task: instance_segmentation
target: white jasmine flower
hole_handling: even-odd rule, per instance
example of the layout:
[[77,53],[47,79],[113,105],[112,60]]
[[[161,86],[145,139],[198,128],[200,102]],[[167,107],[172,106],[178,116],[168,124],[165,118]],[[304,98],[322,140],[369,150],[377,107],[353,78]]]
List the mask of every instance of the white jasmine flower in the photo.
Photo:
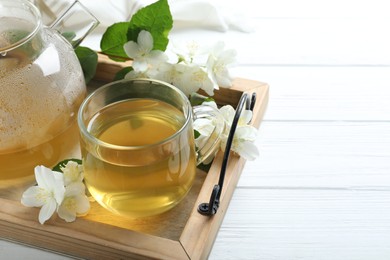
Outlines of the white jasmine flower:
[[70,184],[70,183],[81,182],[82,182],[83,178],[84,178],[83,171],[83,167],[76,162],[74,161],[68,161],[65,167],[61,167],[61,171],[63,172],[64,184],[66,186]]
[[[248,160],[252,160],[256,159],[259,155],[259,151],[254,143],[256,139],[257,133],[257,129],[250,125],[248,125],[252,117],[252,111],[248,110],[243,110],[239,119],[235,133],[232,143],[231,150],[244,158]],[[194,129],[198,131],[200,135],[195,141],[197,146],[200,147],[204,145],[207,141],[213,130],[216,123],[212,120],[201,118],[194,121]],[[226,105],[219,109],[225,121],[226,126],[221,138],[221,149],[225,151],[227,140],[236,111],[232,106]],[[216,102],[203,102],[202,105],[206,105],[216,107]]]
[[68,222],[74,221],[76,217],[86,214],[90,208],[89,200],[85,193],[85,187],[83,183],[83,173],[82,166],[76,162],[71,160],[69,160],[64,167],[60,162],[60,169],[63,173],[52,170],[43,166],[37,166],[35,169],[35,176],[38,185],[29,188],[22,194],[21,203],[26,206],[33,207],[42,207],[39,214],[39,222],[42,224],[51,217],[56,210],[60,217]]
[[[242,126],[237,126],[233,140],[231,150],[235,152],[244,158],[248,160],[254,160],[259,156],[259,152],[257,148],[254,143],[256,139],[257,133],[257,129],[252,126],[248,125]],[[222,139],[221,143],[221,147],[224,152],[228,136],[227,132]]]
[[188,74],[185,75],[186,83],[188,85],[188,89],[189,89],[193,90],[188,95],[199,90],[199,89],[203,89],[208,95],[212,96],[214,93],[214,85],[207,72],[202,68],[198,66],[194,65],[190,66],[189,64],[189,67]]
[[193,89],[191,85],[186,82],[186,77],[188,76],[186,75],[190,73],[190,67],[182,63],[175,64],[163,63],[159,68],[159,72],[156,76],[157,79],[167,82],[175,86],[181,90],[187,95],[191,94],[191,93],[196,91],[196,89]]
[[58,205],[63,201],[65,191],[63,178],[61,173],[53,171],[43,166],[38,166],[34,168],[35,173],[35,177],[38,185],[29,188],[23,193],[21,201],[22,204],[29,207],[42,207],[39,213],[39,222],[42,224],[51,217],[56,210]]
[[[225,123],[229,125],[229,127],[230,127],[232,123],[236,112],[234,108],[230,105],[226,105],[220,108],[220,111],[223,116],[225,120]],[[239,126],[247,125],[250,121],[252,119],[253,113],[251,110],[242,110],[238,123],[238,127]]]
[[194,129],[199,132],[200,135],[206,136],[210,136],[212,133],[215,127],[213,120],[209,118],[199,118],[194,121],[193,126]]
[[198,43],[194,41],[189,41],[191,42],[186,42],[185,44],[181,43],[176,43],[172,44],[172,46],[171,51],[177,55],[179,59],[179,61],[181,61],[187,64],[201,62],[201,57],[206,53],[205,49],[201,47]]
[[218,86],[227,88],[232,86],[232,79],[229,73],[228,67],[235,62],[236,56],[237,55],[235,50],[223,50],[225,45],[221,42],[219,42],[214,49],[210,54],[207,62],[207,66],[209,71],[210,77],[215,81],[217,85],[215,88],[218,88]]
[[[240,116],[232,143],[231,150],[235,152],[244,158],[248,160],[252,160],[256,159],[259,155],[258,149],[253,143],[256,139],[257,134],[257,130],[255,127],[248,125],[251,119],[253,114],[251,110],[243,110]],[[223,151],[225,149],[228,136],[236,111],[232,106],[227,105],[220,108],[220,111],[224,118],[227,125],[227,127],[221,142],[221,147]]]
[[58,216],[68,222],[73,222],[76,218],[76,216],[85,215],[89,211],[90,207],[89,199],[85,194],[85,185],[81,182],[76,183],[72,183],[66,187],[65,196],[61,204],[58,209]]
[[163,63],[158,67],[158,72],[156,76],[156,79],[172,84],[178,87],[184,83],[182,83],[183,79],[183,74],[186,73],[187,66],[183,64],[177,64]]
[[159,66],[159,71],[156,75],[155,78],[169,83],[175,86],[184,92],[188,96],[193,93],[198,91],[199,89],[203,89],[208,95],[213,95],[213,84],[206,71],[200,67],[196,65],[190,65],[182,63],[173,64],[165,63]]
[[142,72],[147,70],[150,64],[153,64],[165,61],[168,59],[165,53],[159,50],[153,50],[154,41],[152,35],[147,31],[143,30],[138,34],[137,42],[131,41],[124,44],[124,50],[128,57],[132,58],[133,62],[132,66],[135,71]]

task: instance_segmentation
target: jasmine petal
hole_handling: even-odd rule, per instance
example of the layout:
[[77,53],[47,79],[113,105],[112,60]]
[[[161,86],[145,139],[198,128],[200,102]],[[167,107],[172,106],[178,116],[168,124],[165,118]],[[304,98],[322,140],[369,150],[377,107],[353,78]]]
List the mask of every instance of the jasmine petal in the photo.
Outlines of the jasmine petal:
[[206,101],[201,104],[203,105],[213,107],[213,108],[218,109],[217,104],[216,105],[215,101]]
[[25,191],[22,196],[21,202],[24,206],[31,207],[40,207],[44,205],[46,201],[46,190],[40,187],[36,186],[32,186]]
[[239,152],[240,156],[241,156],[247,160],[251,160],[250,161],[254,160],[259,156],[259,152],[258,149],[254,143],[250,141],[246,141],[242,142],[242,147]]
[[229,125],[229,129],[234,117],[235,113],[235,109],[230,105],[226,105],[222,107],[221,106],[220,111],[224,118],[226,123]]
[[152,50],[153,46],[153,38],[150,32],[143,30],[139,33],[137,40],[138,44],[145,54],[150,52]]
[[130,41],[124,44],[124,50],[127,55],[129,58],[133,58],[137,56],[138,55],[139,47],[137,43],[132,41]]
[[90,208],[90,204],[88,198],[85,194],[85,188],[84,184],[80,182],[81,183],[73,183],[66,187],[65,198],[59,207],[57,212],[60,218],[64,219],[65,221],[70,222],[74,221],[78,215],[83,215],[88,212]]
[[62,204],[58,209],[57,213],[59,217],[67,222],[71,222],[75,221],[76,217],[76,215],[74,211],[70,210],[67,209],[69,208],[73,208],[75,204],[75,200],[72,196],[71,198],[65,198]]
[[207,66],[209,70],[210,77],[220,86],[223,87],[228,88],[232,86],[232,79],[228,71],[228,67],[235,62],[236,56],[237,54],[235,50],[223,50],[225,45],[221,42],[218,42],[210,54],[207,62]]
[[57,205],[56,201],[52,198],[50,198],[42,207],[39,213],[39,217],[38,217],[40,224],[42,224],[52,216],[55,211],[57,207]]
[[[235,136],[234,136],[232,145],[231,150],[248,160],[252,160],[256,159],[259,155],[259,152],[257,148],[253,143],[256,139],[257,133],[257,129],[252,126],[248,125],[243,125],[245,126],[238,126],[235,132]],[[226,145],[227,140],[227,136],[226,134],[224,139],[223,137],[221,144],[222,146],[222,150],[224,150]]]
[[215,127],[212,120],[207,118],[199,118],[194,121],[193,128],[201,134],[201,135],[210,136],[213,131]]
[[251,121],[253,114],[254,113],[250,110],[243,110],[240,116],[240,118],[238,124],[241,125],[246,125]]
[[144,72],[148,69],[148,65],[147,61],[143,58],[139,58],[139,59],[134,60],[132,66],[135,71],[140,72]]

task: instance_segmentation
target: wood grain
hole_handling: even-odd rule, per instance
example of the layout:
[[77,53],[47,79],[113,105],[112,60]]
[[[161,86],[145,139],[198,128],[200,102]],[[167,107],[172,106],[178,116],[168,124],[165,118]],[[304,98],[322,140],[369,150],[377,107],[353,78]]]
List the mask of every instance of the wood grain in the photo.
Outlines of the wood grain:
[[296,121],[280,122],[266,121],[262,124],[257,142],[261,155],[257,161],[246,163],[245,178],[240,180],[240,187],[281,187],[302,188],[306,187],[317,188],[354,188],[379,189],[383,188],[390,189],[390,183],[389,179],[390,169],[390,122],[326,122]]
[[[390,239],[390,224],[388,220],[390,216],[390,189],[384,190],[345,189],[265,188],[250,188],[240,187],[236,189],[227,217],[226,216],[216,241],[219,247],[214,247],[210,259],[217,259],[221,256],[228,260],[239,259],[263,259],[272,260],[295,259],[343,260],[347,259],[362,260],[388,260],[390,255],[390,248],[387,243]],[[241,252],[236,252],[238,247]],[[236,244],[240,246],[230,246]]]
[[261,78],[272,86],[270,94],[271,97],[267,112],[264,120],[293,121],[291,120],[302,121],[379,121],[390,121],[390,76],[390,67],[375,67],[367,66],[349,67],[337,66],[333,67],[325,66],[301,66],[253,67],[246,66],[234,69],[236,74],[246,78],[250,78],[257,74]]
[[150,258],[173,259],[184,259],[187,257],[184,253],[180,244],[174,241],[157,237],[154,237],[128,230],[81,218],[77,221],[72,223],[66,223],[62,220],[58,218],[51,219],[43,225],[39,224],[37,220],[38,209],[34,209],[23,207],[20,203],[4,199],[0,199],[1,210],[0,215],[0,236],[9,239],[60,252],[79,257],[111,259],[126,258],[143,259]]

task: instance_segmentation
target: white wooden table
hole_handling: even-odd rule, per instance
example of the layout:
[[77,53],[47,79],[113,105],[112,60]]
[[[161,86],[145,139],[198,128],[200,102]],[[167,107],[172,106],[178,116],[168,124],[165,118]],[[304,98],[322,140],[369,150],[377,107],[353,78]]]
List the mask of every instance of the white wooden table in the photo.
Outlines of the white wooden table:
[[[257,142],[261,155],[258,160],[247,163],[209,258],[213,259],[308,260],[318,259],[345,260],[390,260],[390,24],[389,5],[387,0],[332,0],[322,1],[298,0],[294,1],[282,0],[240,0],[236,11],[246,13],[256,31],[250,34],[233,31],[223,33],[199,29],[172,32],[172,40],[194,39],[208,44],[221,38],[230,47],[237,49],[239,56],[239,62],[233,71],[236,76],[267,82],[270,86],[270,100],[267,112],[260,129]],[[69,259],[65,257],[0,240],[0,259]],[[239,1],[226,1],[226,5],[235,5]]]

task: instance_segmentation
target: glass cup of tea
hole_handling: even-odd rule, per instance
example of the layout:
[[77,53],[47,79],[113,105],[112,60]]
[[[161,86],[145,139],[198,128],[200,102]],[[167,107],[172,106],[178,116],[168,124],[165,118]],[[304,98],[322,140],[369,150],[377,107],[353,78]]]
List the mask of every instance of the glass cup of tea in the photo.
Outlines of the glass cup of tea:
[[[225,127],[223,118],[217,109],[207,106],[191,107],[189,100],[182,91],[167,83],[149,79],[132,79],[112,82],[96,90],[85,99],[80,108],[78,117],[85,182],[92,196],[105,208],[114,213],[129,217],[141,217],[159,214],[172,208],[182,200],[191,188],[196,172],[196,166],[216,150],[219,146],[220,138]],[[193,120],[202,117],[214,118],[215,128],[208,142],[202,147],[195,147],[193,124]]]

